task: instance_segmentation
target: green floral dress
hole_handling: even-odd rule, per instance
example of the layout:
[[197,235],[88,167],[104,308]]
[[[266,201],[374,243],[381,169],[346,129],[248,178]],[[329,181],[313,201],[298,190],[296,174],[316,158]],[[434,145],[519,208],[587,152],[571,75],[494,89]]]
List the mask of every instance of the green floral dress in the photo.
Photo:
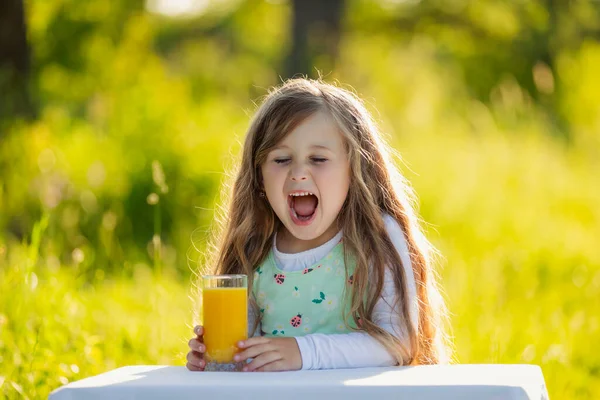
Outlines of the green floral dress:
[[279,336],[292,337],[315,333],[333,334],[338,333],[347,333],[351,331],[346,325],[344,317],[351,328],[357,328],[350,314],[351,293],[355,264],[354,259],[350,258],[349,266],[344,264],[343,249],[343,241],[339,242],[329,254],[312,266],[299,271],[288,272],[278,269],[272,251],[254,273],[254,280],[252,292],[262,314],[261,329],[264,336]]

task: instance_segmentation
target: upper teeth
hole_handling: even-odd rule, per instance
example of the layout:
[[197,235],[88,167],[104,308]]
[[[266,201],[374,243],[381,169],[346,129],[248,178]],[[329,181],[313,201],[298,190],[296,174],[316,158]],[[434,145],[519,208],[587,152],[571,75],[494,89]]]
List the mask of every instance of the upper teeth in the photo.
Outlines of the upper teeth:
[[296,193],[291,193],[290,196],[299,196],[314,195],[313,193],[309,192],[294,192]]

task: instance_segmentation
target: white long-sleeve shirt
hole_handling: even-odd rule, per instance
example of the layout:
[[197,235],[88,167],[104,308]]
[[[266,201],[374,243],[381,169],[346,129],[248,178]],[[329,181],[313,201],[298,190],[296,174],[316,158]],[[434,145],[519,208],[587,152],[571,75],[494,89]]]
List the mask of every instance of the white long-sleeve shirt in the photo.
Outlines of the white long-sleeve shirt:
[[[310,334],[295,338],[300,350],[302,361],[302,370],[321,369],[391,366],[396,364],[396,360],[380,342],[366,332],[353,332],[344,334]],[[400,318],[401,303],[397,301],[398,296],[390,271],[386,268],[383,290],[379,299],[376,303],[373,313],[373,322],[388,332],[401,340],[406,347],[410,349],[410,343]],[[418,324],[418,305],[415,281],[408,250],[402,229],[397,222],[389,215],[384,215],[384,222],[389,236],[400,256],[407,280],[407,286],[409,302],[409,312],[411,323],[416,331]],[[326,256],[339,242],[343,234],[340,230],[337,235],[323,245],[303,252],[292,254],[281,253],[277,248],[275,236],[273,243],[273,252],[278,268],[284,271],[297,271],[311,266]],[[256,317],[250,309],[248,319],[250,332],[254,324]],[[259,326],[253,336],[261,335]]]

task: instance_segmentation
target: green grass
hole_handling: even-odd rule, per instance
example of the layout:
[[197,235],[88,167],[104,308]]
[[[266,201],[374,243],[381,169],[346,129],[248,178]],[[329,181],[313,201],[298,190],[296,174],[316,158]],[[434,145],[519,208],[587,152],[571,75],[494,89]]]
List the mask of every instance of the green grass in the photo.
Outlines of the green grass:
[[423,210],[432,226],[431,233],[445,257],[443,279],[451,313],[459,361],[469,363],[533,363],[541,366],[552,398],[595,398],[600,392],[600,357],[592,347],[600,338],[600,319],[597,312],[600,307],[600,255],[597,250],[600,236],[600,210],[595,206],[600,200],[600,189],[597,180],[599,170],[597,162],[581,163],[584,154],[574,154],[576,150],[567,150],[545,136],[525,138],[490,137],[469,142],[455,138],[439,139],[439,144],[450,156],[436,158],[414,153],[411,167],[421,172],[428,163],[428,176],[414,176],[413,180],[425,206]]
[[[188,267],[198,254],[189,252],[192,237],[202,246],[203,231],[208,227],[223,170],[237,151],[255,100],[278,81],[271,61],[283,53],[276,35],[259,35],[252,29],[265,24],[244,23],[238,34],[251,42],[251,50],[229,50],[214,38],[199,37],[173,54],[159,56],[153,47],[155,28],[150,17],[130,18],[119,43],[112,43],[101,31],[86,44],[80,72],[74,73],[55,64],[40,72],[39,82],[43,95],[39,121],[16,125],[0,139],[0,398],[44,398],[62,384],[130,364],[184,365],[194,315]],[[470,95],[459,65],[440,55],[429,40],[416,38],[404,46],[388,35],[366,35],[349,32],[343,39],[337,70],[326,79],[351,84],[372,109],[405,161],[403,169],[419,195],[421,216],[429,223],[428,235],[445,257],[441,277],[452,318],[458,360],[463,363],[530,363],[542,366],[551,399],[595,399],[600,397],[600,355],[594,345],[600,342],[600,188],[599,85],[594,60],[600,59],[600,46],[591,43],[562,57],[558,66],[556,100],[569,133],[562,132],[543,111],[508,78],[495,89],[485,105]],[[151,173],[154,159],[164,168],[166,193]],[[43,24],[44,7],[32,7],[32,23]],[[283,18],[269,17],[269,29],[284,30]],[[154,192],[160,196],[158,205],[147,204],[147,196]],[[160,235],[160,248],[153,246],[152,235]],[[33,40],[46,37],[42,29]]]
[[168,277],[155,277],[147,265],[136,266],[131,279],[108,279],[98,273],[92,282],[87,282],[75,269],[51,267],[42,263],[41,268],[28,269],[24,258],[22,263],[16,261],[10,268],[0,270],[0,366],[0,398],[45,399],[51,391],[66,383],[126,365],[145,364],[183,364],[192,326],[188,295],[185,285]]
[[[444,255],[443,283],[451,312],[458,359],[464,363],[533,363],[541,366],[552,398],[593,398],[600,390],[600,357],[593,347],[600,339],[600,323],[597,311],[600,307],[600,255],[597,251],[600,223],[598,204],[600,189],[594,184],[598,170],[595,162],[583,163],[569,150],[544,137],[516,138],[483,137],[469,142],[457,134],[436,140],[436,145],[445,150],[446,157],[432,157],[422,141],[400,141],[395,145],[403,150],[412,171],[429,170],[427,174],[408,173],[420,196],[423,214],[430,225],[430,235]],[[65,383],[128,364],[160,364],[183,365],[192,319],[192,303],[189,298],[189,280],[165,275],[159,276],[144,265],[133,266],[131,277],[109,277],[98,271],[91,280],[74,266],[61,266],[36,259],[38,242],[45,236],[42,222],[34,231],[32,244],[12,247],[9,260],[4,250],[5,267],[0,270],[0,350],[2,393],[5,397],[43,398],[52,390]]]

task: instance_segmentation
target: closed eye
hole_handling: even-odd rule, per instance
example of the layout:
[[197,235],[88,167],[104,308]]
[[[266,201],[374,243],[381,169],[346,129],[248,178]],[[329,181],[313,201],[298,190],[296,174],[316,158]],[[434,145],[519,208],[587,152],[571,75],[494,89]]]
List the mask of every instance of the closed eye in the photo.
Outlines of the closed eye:
[[[310,159],[315,163],[323,163],[329,160],[325,158],[323,158],[314,157]],[[274,159],[273,161],[278,164],[285,164],[289,162],[291,160],[288,158],[284,159]]]

